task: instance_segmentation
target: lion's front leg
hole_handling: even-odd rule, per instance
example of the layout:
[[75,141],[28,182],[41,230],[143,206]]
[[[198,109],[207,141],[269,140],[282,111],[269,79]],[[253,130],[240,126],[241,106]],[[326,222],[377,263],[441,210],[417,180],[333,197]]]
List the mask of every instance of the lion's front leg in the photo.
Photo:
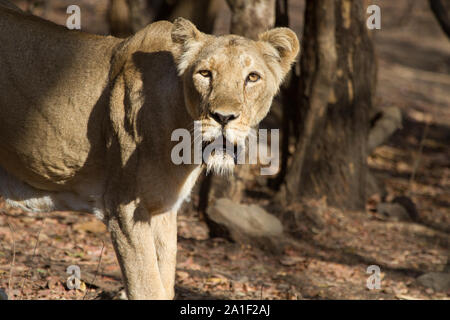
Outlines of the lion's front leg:
[[119,263],[121,268],[126,291],[128,299],[168,299],[172,298],[172,293],[167,293],[163,283],[159,266],[158,261],[157,245],[155,243],[155,237],[151,218],[147,215],[143,213],[133,203],[126,205],[122,205],[116,209],[114,213],[108,221],[108,226]]
[[177,240],[177,211],[171,211],[163,214],[153,216],[151,222],[152,232],[154,240],[160,273],[162,282],[168,297],[167,298],[171,300],[174,296],[175,274],[176,270]]

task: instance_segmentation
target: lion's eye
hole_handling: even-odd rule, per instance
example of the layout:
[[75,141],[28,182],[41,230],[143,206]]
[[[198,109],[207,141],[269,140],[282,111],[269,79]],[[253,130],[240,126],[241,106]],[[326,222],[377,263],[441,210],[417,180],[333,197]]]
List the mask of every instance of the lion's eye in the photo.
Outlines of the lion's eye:
[[249,82],[257,82],[260,78],[261,77],[257,74],[252,72],[253,73],[250,73],[247,77],[246,81]]
[[206,78],[210,78],[212,77],[212,73],[208,70],[200,70],[198,73],[204,77]]

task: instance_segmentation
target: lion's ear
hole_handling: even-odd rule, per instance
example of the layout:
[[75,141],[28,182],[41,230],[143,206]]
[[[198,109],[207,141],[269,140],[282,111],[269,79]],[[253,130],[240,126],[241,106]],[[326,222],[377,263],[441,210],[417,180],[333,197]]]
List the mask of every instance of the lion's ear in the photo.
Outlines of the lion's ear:
[[300,48],[298,39],[295,33],[291,29],[287,28],[275,28],[259,35],[259,40],[268,43],[275,51],[276,56],[275,57],[278,61],[281,68],[280,76],[280,80],[284,77],[289,70],[292,64],[295,60]]
[[200,50],[204,40],[205,35],[196,28],[194,24],[187,20],[183,18],[177,18],[173,23],[171,34],[172,43],[174,44],[173,52],[177,65],[178,70],[180,75],[184,73],[184,72],[194,59],[197,54]]

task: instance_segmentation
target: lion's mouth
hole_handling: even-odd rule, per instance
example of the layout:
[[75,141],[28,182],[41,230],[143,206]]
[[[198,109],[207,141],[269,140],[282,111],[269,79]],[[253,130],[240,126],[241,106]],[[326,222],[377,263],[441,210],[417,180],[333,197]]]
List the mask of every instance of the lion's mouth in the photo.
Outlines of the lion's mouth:
[[236,164],[240,163],[240,155],[244,153],[242,153],[243,148],[239,147],[239,144],[233,143],[228,140],[222,135],[212,140],[208,141],[204,141],[202,145],[202,163],[206,166],[207,172],[211,171],[216,174],[220,175],[229,176],[233,174],[234,168]]
[[238,161],[239,150],[238,145],[229,141],[224,136],[220,136],[210,141],[203,141],[202,147],[203,161],[206,164],[211,156],[221,157],[225,158],[230,157],[236,165]]

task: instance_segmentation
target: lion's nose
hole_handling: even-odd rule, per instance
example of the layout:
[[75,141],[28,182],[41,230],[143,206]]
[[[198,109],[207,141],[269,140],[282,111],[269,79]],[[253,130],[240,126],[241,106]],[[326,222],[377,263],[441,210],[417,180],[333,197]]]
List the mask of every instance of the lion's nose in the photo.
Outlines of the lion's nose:
[[220,111],[213,111],[215,112],[210,112],[210,117],[223,126],[224,126],[231,121],[238,118],[240,114],[229,113],[225,113]]

